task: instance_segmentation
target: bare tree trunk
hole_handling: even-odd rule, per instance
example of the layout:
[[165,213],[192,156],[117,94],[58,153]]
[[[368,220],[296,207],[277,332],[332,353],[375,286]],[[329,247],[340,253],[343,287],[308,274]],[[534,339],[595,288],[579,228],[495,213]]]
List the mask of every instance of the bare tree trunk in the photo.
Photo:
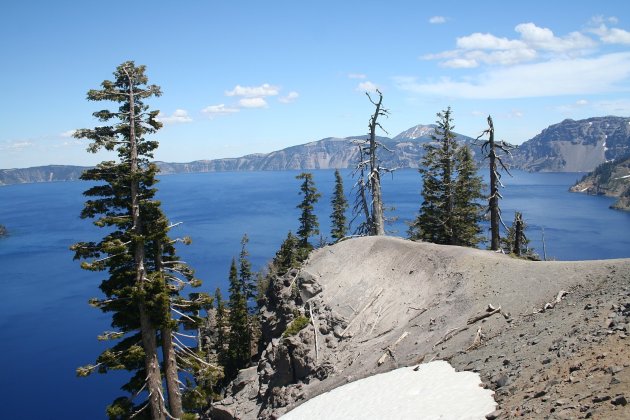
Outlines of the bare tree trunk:
[[515,216],[515,232],[514,249],[513,251],[516,256],[521,256],[521,252],[523,235],[523,222],[521,214],[517,212]]
[[[162,382],[159,362],[157,354],[156,331],[149,317],[144,297],[138,305],[140,320],[140,328],[145,355],[145,367],[147,375],[147,389],[149,393],[149,402],[152,420],[166,420],[166,414],[162,392]],[[130,148],[130,165],[131,183],[130,187],[132,219],[133,224],[132,229],[135,244],[134,251],[134,256],[136,272],[136,284],[142,291],[146,275],[144,264],[145,257],[144,244],[142,237],[142,228],[138,193],[139,185],[136,176],[138,172],[138,153],[135,132],[135,108],[133,82],[127,72],[129,82],[130,132],[129,136]]]
[[489,151],[490,181],[490,191],[489,206],[491,222],[491,250],[498,251],[500,244],[499,225],[500,221],[499,206],[499,199],[500,195],[499,190],[499,182],[498,178],[494,136],[494,129],[492,125],[492,121],[489,117]]
[[382,95],[379,91],[379,101],[375,104],[376,108],[369,125],[370,131],[370,175],[369,175],[372,197],[372,222],[370,232],[371,235],[385,235],[384,226],[383,201],[382,199],[379,168],[376,153],[377,146],[376,141],[376,137],[377,117],[381,115]]

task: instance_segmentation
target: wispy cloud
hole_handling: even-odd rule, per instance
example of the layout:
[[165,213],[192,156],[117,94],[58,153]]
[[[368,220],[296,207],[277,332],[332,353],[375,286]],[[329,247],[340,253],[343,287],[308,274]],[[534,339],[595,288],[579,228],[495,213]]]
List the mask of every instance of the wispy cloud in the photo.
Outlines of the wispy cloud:
[[279,102],[284,103],[286,104],[291,103],[298,99],[299,95],[298,92],[294,91],[291,91],[285,96],[278,99]]
[[441,24],[446,23],[447,19],[446,17],[442,16],[433,16],[427,21],[431,24]]
[[5,141],[0,144],[0,151],[5,151],[12,152],[21,151],[34,145],[31,141],[25,140],[18,140],[14,141]]
[[157,120],[165,124],[169,124],[188,123],[194,121],[189,115],[187,110],[181,109],[176,109],[170,116],[162,113],[158,114]]
[[367,75],[360,73],[350,73],[349,75],[348,73],[348,78],[353,79],[366,79],[367,77]]
[[240,107],[245,108],[266,108],[269,106],[268,105],[265,99],[261,97],[253,97],[251,98],[248,97],[240,99],[238,103]]
[[259,86],[244,86],[236,85],[235,88],[229,91],[225,91],[225,95],[230,97],[235,96],[247,97],[249,98],[260,97],[275,96],[279,94],[279,87],[271,85],[267,83],[265,83]]
[[236,113],[240,111],[240,109],[235,107],[229,107],[224,104],[219,104],[217,105],[212,105],[202,109],[202,113],[206,115],[211,119],[217,116],[221,116],[228,115]]
[[378,87],[377,85],[370,81],[366,81],[358,84],[356,90],[362,92],[375,92]]
[[73,136],[76,131],[76,130],[72,129],[74,130],[68,130],[63,132],[59,134],[60,137],[65,138],[69,138],[73,137]]
[[570,58],[553,60],[544,62],[495,68],[483,72],[476,76],[456,80],[449,78],[443,78],[437,81],[420,81],[414,77],[395,77],[394,82],[399,89],[413,93],[476,99],[488,99],[542,97],[561,95],[576,95],[605,93],[617,91],[629,91],[628,87],[619,85],[630,78],[630,52],[608,54],[593,58]]

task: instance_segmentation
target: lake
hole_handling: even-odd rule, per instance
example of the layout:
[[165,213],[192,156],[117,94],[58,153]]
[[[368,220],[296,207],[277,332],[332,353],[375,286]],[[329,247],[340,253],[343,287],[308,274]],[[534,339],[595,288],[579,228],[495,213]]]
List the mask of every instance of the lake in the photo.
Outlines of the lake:
[[[117,373],[80,378],[75,377],[75,367],[93,362],[105,345],[96,340],[96,335],[109,328],[110,317],[87,305],[88,298],[99,295],[98,285],[105,274],[82,271],[67,247],[77,241],[99,239],[104,232],[78,217],[84,200],[82,193],[89,184],[82,182],[16,185],[0,188],[0,222],[10,230],[10,236],[0,240],[0,327],[3,332],[0,356],[4,363],[0,384],[3,418],[38,419],[105,419],[105,406],[122,393],[118,391],[124,377]],[[294,178],[299,172],[254,172],[164,175],[158,187],[164,210],[172,222],[183,222],[171,235],[192,237],[193,245],[179,248],[179,253],[195,270],[204,283],[203,290],[210,292],[220,286],[225,292],[230,259],[239,254],[241,236],[246,232],[250,238],[249,249],[254,268],[261,268],[272,257],[289,230],[296,231],[298,226],[299,181]],[[510,225],[515,210],[521,211],[528,225],[527,233],[533,247],[542,254],[542,231],[544,227],[547,256],[559,260],[601,259],[630,257],[630,214],[608,209],[613,199],[568,193],[567,189],[582,175],[515,172],[512,178],[505,176],[502,205],[504,220]],[[415,217],[420,204],[421,179],[416,170],[401,170],[382,179],[385,204],[396,208],[387,215],[399,218],[387,228],[399,236],[405,236],[407,222]],[[322,196],[316,208],[323,236],[330,236],[330,200],[334,182],[333,170],[313,171],[315,183]],[[350,196],[352,181],[349,171],[344,171],[346,193]]]

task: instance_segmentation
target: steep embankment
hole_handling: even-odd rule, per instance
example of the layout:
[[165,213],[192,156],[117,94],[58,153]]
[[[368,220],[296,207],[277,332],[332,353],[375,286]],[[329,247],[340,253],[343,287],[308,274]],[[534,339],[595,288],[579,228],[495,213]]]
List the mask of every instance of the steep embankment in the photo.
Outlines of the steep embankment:
[[630,151],[630,118],[622,117],[608,116],[590,118],[576,121],[569,119],[550,126],[531,139],[525,142],[513,152],[513,165],[521,169],[532,171],[559,172],[586,172],[594,170],[596,166],[608,161],[627,155]]
[[600,165],[570,189],[573,192],[585,193],[593,195],[604,195],[612,197],[618,197],[618,200],[610,207],[622,210],[630,211],[630,157],[605,163]]
[[[299,273],[292,273],[272,283],[273,296],[263,314],[263,327],[275,333],[276,338],[270,339],[258,365],[242,372],[228,391],[228,396],[212,410],[213,418],[267,418],[280,414],[314,396],[349,382],[402,366],[411,366],[432,360],[446,359],[458,369],[478,371],[488,387],[495,389],[501,414],[540,416],[619,418],[630,415],[624,399],[630,396],[630,361],[627,356],[629,341],[626,337],[630,320],[630,260],[575,262],[535,262],[520,260],[486,251],[413,242],[391,237],[367,237],[349,240],[315,251]],[[310,324],[295,336],[279,337],[286,325],[301,312],[311,316]]]

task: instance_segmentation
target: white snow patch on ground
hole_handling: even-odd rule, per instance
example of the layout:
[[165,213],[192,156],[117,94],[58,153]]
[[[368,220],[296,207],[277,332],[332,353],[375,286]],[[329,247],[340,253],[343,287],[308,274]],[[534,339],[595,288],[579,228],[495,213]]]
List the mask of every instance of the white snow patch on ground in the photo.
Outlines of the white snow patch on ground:
[[445,361],[436,361],[418,366],[417,371],[411,366],[376,375],[344,385],[310,400],[281,417],[282,420],[317,420],[324,419],[365,420],[388,419],[406,420],[419,419],[427,420],[436,419],[485,419],[485,416],[495,410],[496,404],[493,398],[493,391],[482,388],[479,375],[472,372],[458,372]]
[[614,180],[623,179],[630,178],[630,175],[626,175],[624,176],[619,177],[613,179],[616,179]]

